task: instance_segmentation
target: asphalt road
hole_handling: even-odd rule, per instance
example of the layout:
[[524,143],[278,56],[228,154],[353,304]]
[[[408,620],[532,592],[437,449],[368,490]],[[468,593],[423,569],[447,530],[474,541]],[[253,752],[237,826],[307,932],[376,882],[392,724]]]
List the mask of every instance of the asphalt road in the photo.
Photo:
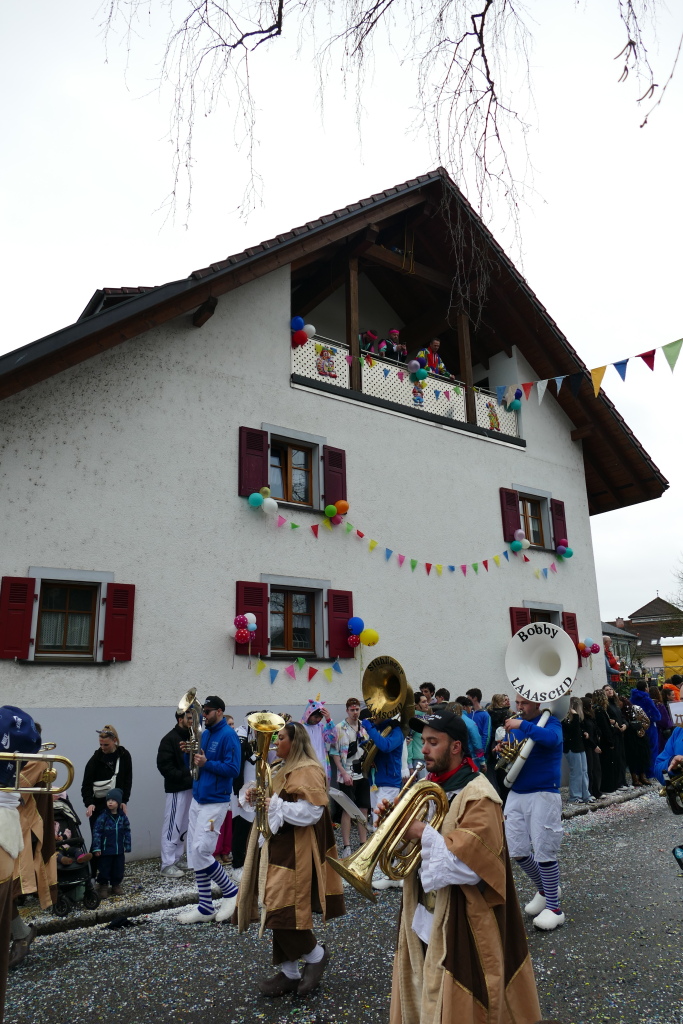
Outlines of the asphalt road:
[[[144,1024],[241,1024],[245,1021],[308,1024],[385,1024],[388,1020],[390,976],[399,891],[382,892],[376,907],[352,892],[347,899],[348,915],[318,932],[335,954],[320,990],[306,999],[267,1000],[257,994],[256,980],[271,973],[269,935],[258,941],[255,931],[239,937],[231,927],[211,925],[178,926],[174,910],[143,917],[135,927],[115,931],[99,928],[83,929],[37,939],[25,964],[11,975],[4,1024],[91,1024],[98,1021]],[[568,922],[554,933],[536,933],[531,926],[529,938],[544,1016],[566,1023],[601,1022],[635,1024],[683,1024],[682,935],[683,879],[670,852],[683,838],[683,818],[672,815],[664,801],[653,794],[567,822],[562,855],[563,904]],[[525,878],[518,876],[521,902],[530,895]]]

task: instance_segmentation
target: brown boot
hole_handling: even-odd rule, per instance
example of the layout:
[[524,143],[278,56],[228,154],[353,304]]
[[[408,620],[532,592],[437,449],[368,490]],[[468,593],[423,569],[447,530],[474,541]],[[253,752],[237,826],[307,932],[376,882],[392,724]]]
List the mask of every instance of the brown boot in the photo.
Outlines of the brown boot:
[[32,942],[37,934],[37,930],[35,925],[31,925],[29,934],[26,938],[15,940],[12,945],[8,967],[9,970],[16,968],[27,956]]
[[318,963],[306,963],[304,967],[301,980],[298,985],[297,994],[301,996],[308,994],[319,986],[323,974],[330,958],[327,948],[323,945],[324,953],[323,957]]
[[111,891],[112,895],[117,896],[122,895],[123,891],[122,885],[114,885],[116,886],[112,886]]
[[98,896],[102,899],[108,898],[109,893],[109,889],[107,883],[99,883],[95,885],[95,891]]
[[300,983],[300,979],[290,979],[282,972],[281,972],[270,978],[261,980],[258,984],[259,991],[263,994],[270,997],[280,997],[290,992],[296,992]]

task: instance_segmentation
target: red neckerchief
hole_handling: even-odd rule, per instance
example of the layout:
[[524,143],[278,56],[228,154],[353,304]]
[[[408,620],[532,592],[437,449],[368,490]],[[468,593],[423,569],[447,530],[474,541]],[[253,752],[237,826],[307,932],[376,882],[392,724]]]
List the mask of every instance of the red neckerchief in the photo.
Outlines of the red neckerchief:
[[440,785],[441,785],[448,779],[457,773],[465,764],[469,766],[472,771],[476,773],[479,770],[473,760],[469,757],[465,757],[457,768],[448,771],[440,774],[428,773],[427,779]]

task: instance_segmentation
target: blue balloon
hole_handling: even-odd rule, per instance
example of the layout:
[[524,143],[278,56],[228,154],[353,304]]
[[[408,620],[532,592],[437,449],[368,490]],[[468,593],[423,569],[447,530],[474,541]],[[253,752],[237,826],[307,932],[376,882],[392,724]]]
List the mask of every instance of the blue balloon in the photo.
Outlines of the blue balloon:
[[362,632],[364,628],[364,624],[363,620],[359,617],[353,617],[349,619],[347,624],[349,631],[353,634],[358,635]]
[[420,357],[417,361],[419,363],[420,367],[424,369],[427,365],[427,361],[424,357]]
[[291,330],[294,331],[302,330],[305,326],[305,322],[303,318],[299,316],[294,316],[291,321]]
[[254,492],[248,496],[248,504],[253,508],[257,508],[262,506],[264,499],[262,495],[258,492]]
[[247,627],[246,627],[249,632],[255,632],[257,629],[257,624],[255,623],[248,623]]
[[521,389],[517,388],[515,392],[515,396],[514,394],[515,399],[521,399],[523,393]]

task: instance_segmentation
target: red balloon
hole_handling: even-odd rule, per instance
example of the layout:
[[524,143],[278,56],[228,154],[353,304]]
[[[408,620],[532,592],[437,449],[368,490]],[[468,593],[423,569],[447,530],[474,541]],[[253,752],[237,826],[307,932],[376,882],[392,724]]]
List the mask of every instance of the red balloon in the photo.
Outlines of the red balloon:
[[569,547],[569,541],[565,538],[561,538],[563,539],[558,540],[556,547],[559,546]]
[[292,344],[294,347],[303,345],[309,340],[308,336],[304,330],[293,331],[292,338]]
[[342,521],[342,516],[338,514],[337,514],[332,517],[331,516],[330,522],[334,525],[339,525],[343,520]]
[[354,648],[360,645],[360,637],[352,633],[347,639],[348,645]]
[[586,659],[590,657],[591,653],[590,649],[584,647],[584,648],[580,653],[582,657]]
[[235,638],[235,643],[243,645],[248,643],[250,639],[251,635],[246,628],[241,628],[236,631]]

